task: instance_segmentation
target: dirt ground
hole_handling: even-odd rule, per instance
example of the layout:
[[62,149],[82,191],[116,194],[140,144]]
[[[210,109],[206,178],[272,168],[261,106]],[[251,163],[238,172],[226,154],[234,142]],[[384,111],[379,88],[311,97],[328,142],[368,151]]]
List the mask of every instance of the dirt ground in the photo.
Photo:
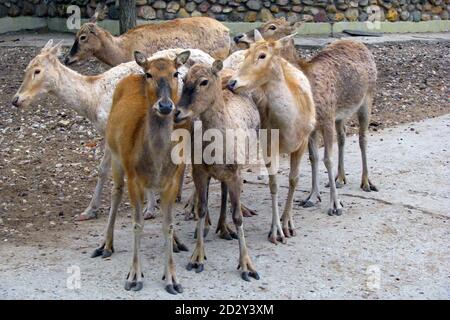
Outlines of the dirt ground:
[[[17,110],[9,102],[22,81],[23,70],[39,49],[31,47],[2,48],[0,52],[0,170],[0,244],[0,274],[10,274],[12,268],[25,268],[30,273],[35,267],[43,271],[33,276],[45,283],[45,276],[57,270],[64,281],[66,264],[58,267],[58,261],[81,260],[85,268],[100,273],[105,285],[98,297],[130,297],[115,289],[121,287],[131,249],[129,239],[130,208],[126,198],[121,208],[122,215],[117,224],[118,257],[106,262],[87,259],[90,253],[100,241],[109,203],[109,191],[104,190],[103,213],[97,221],[78,223],[72,219],[87,206],[94,187],[102,140],[88,122],[53,98],[45,98],[25,109]],[[343,218],[331,218],[325,215],[327,199],[325,188],[321,208],[304,210],[295,206],[300,235],[285,246],[274,247],[267,243],[265,236],[269,222],[269,188],[251,176],[247,179],[255,182],[246,185],[244,199],[259,211],[259,217],[247,219],[249,243],[264,274],[279,274],[278,262],[285,266],[289,254],[294,254],[301,266],[303,258],[311,263],[314,255],[318,265],[306,262],[309,268],[298,272],[295,279],[286,275],[279,282],[286,286],[303,282],[309,284],[297,292],[295,287],[279,292],[271,281],[252,284],[253,289],[222,296],[212,290],[228,279],[231,273],[235,277],[232,282],[239,287],[244,287],[233,270],[212,260],[207,273],[220,272],[214,284],[205,283],[212,289],[203,295],[199,284],[191,283],[194,298],[211,297],[310,298],[343,297],[352,298],[405,297],[422,298],[449,298],[448,239],[448,179],[435,188],[443,198],[438,210],[415,210],[415,204],[396,207],[395,215],[389,216],[391,194],[381,192],[376,195],[378,200],[365,199],[368,195],[357,191],[360,159],[353,140],[353,155],[348,156],[355,165],[350,187],[355,195],[343,190],[343,199],[347,211]],[[372,141],[384,141],[390,137],[389,128],[447,114],[450,110],[449,96],[450,52],[448,42],[432,43],[409,42],[398,44],[377,44],[370,47],[376,58],[379,72],[378,90],[370,126]],[[390,285],[376,292],[347,287],[333,276],[335,271],[350,281],[353,273],[365,273],[369,257],[363,265],[344,264],[331,250],[339,243],[343,254],[347,258],[357,255],[374,255],[379,263],[385,263],[385,257],[399,269],[386,276]],[[153,269],[146,282],[159,290],[145,293],[150,297],[166,298],[159,281],[162,264],[158,255],[162,252],[160,220],[149,222],[144,242],[150,240],[154,245],[153,249],[145,253],[145,263]],[[375,181],[382,180],[381,187],[395,193],[397,188],[409,193],[424,192],[422,202],[435,195],[431,190],[419,191],[422,186],[404,183],[401,176],[394,175],[391,180],[377,165],[391,160],[380,146],[377,151],[369,144],[369,154],[378,158],[372,166],[376,176]],[[406,256],[411,251],[422,250],[424,255],[433,255],[423,266],[429,278],[416,280],[407,271],[407,282],[403,284],[402,269],[408,267],[395,265],[396,249]],[[183,220],[183,204],[176,206],[177,224],[188,244],[193,248],[192,231],[194,224]],[[14,280],[0,281],[0,297],[19,297],[27,293],[18,287],[14,289]],[[55,289],[65,283],[59,283],[54,290],[34,287],[28,298],[57,297],[62,292]],[[305,196],[310,183],[310,171],[305,160],[297,200]],[[105,70],[104,66],[92,61],[74,68],[86,74],[95,74]],[[409,124],[393,130],[413,136],[423,134],[418,124]],[[207,245],[218,251],[231,249],[231,245],[226,246],[214,236],[209,237]],[[94,282],[90,290],[65,295],[70,298],[95,298]],[[423,250],[429,244],[422,241],[437,240],[436,253]],[[431,151],[449,153],[448,138],[439,140],[446,145]],[[183,253],[177,257],[178,269],[187,261],[188,255]],[[182,202],[187,199],[192,186],[187,178]],[[407,164],[401,171],[419,172],[424,169]],[[213,192],[211,207],[218,211],[217,192]],[[450,127],[449,117],[439,118],[443,129]],[[429,225],[438,239],[423,235]],[[237,257],[237,245],[224,254]],[[353,134],[357,128],[352,120],[349,124],[349,135]],[[180,278],[186,279],[194,276],[185,271],[180,271]],[[102,262],[110,265],[107,274],[96,268],[102,268]],[[320,259],[331,255],[336,257],[321,264]],[[416,264],[413,253],[406,263]],[[338,239],[339,232],[348,241],[344,243]],[[424,155],[424,150],[409,149],[413,152]],[[325,236],[323,229],[336,234]],[[389,151],[394,159],[396,147]],[[284,169],[282,174],[285,179],[289,172]],[[358,247],[352,248],[352,242],[358,242]],[[33,251],[31,260],[25,255]],[[313,50],[301,50],[310,55]],[[320,180],[323,187],[325,173]],[[217,191],[219,186],[213,185],[213,191]],[[438,164],[448,167],[448,162]],[[397,161],[409,161],[408,157]],[[377,219],[378,210],[383,213]],[[372,241],[378,241],[375,249]],[[316,274],[307,280],[308,274]],[[379,137],[376,131],[383,131]]]

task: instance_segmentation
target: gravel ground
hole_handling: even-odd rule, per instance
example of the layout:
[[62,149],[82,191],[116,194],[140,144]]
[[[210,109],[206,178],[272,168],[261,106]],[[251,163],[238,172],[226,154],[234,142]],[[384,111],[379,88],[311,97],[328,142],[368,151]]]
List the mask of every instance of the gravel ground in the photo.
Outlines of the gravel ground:
[[[88,203],[96,180],[96,167],[101,156],[100,146],[102,141],[91,125],[64,105],[52,98],[44,98],[28,108],[19,110],[12,107],[10,101],[22,81],[23,70],[39,50],[32,47],[19,47],[13,48],[1,47],[0,52],[0,66],[3,71],[0,77],[0,202],[0,246],[22,247],[37,250],[52,248],[57,251],[56,244],[66,245],[82,253],[90,251],[99,240],[109,204],[109,195],[104,197],[103,213],[97,222],[77,223],[73,221],[74,216],[80,213]],[[372,133],[389,127],[435,117],[449,113],[450,109],[449,98],[450,51],[448,42],[434,43],[409,42],[398,44],[380,44],[369,46],[376,57],[379,73],[378,89],[370,129]],[[74,68],[86,74],[96,74],[105,70],[104,66],[92,61]],[[124,216],[119,224],[119,229],[127,229],[129,219]],[[121,212],[130,213],[129,205],[125,197]],[[177,204],[177,220],[181,222],[182,206]],[[349,134],[354,133],[356,129],[352,120],[349,124]],[[309,186],[309,169],[307,169],[306,181],[302,188]],[[420,135],[414,124],[407,128]],[[188,178],[184,189],[191,189]],[[327,221],[326,217],[320,215],[320,220]],[[264,186],[264,195],[268,198],[268,193]],[[257,206],[263,211],[267,211],[266,207]],[[190,192],[184,192],[185,201]],[[408,188],[414,190],[415,186],[411,184]],[[304,50],[308,55],[313,50]],[[259,214],[266,217],[266,212]],[[39,262],[38,258],[32,261]]]

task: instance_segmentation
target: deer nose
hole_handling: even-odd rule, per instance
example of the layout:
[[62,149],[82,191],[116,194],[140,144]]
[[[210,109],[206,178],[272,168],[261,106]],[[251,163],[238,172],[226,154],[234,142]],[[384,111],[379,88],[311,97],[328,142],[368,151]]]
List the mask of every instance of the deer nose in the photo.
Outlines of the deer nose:
[[173,105],[171,101],[165,101],[161,100],[159,103],[159,112],[162,114],[166,115],[170,113],[173,109]]
[[242,39],[244,35],[244,34],[241,33],[241,34],[236,35],[233,39],[235,43],[238,43],[240,39]]
[[12,105],[16,107],[19,107],[19,96],[14,96],[13,100],[12,101]]
[[234,90],[237,82],[236,80],[229,80],[228,84],[227,85],[228,89],[232,91]]

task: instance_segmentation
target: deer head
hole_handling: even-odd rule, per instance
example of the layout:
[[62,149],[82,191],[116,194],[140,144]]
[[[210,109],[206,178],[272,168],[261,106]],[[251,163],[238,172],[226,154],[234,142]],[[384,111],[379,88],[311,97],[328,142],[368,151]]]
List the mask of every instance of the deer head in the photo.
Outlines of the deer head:
[[12,104],[17,107],[27,106],[40,96],[52,91],[55,88],[59,73],[58,74],[57,66],[59,63],[58,56],[60,52],[62,41],[55,45],[53,45],[53,40],[49,40],[41,51],[29,64],[25,70],[25,75],[22,84],[13,98]]
[[87,59],[93,56],[95,52],[99,51],[101,49],[102,45],[101,39],[99,37],[100,29],[97,25],[97,21],[101,20],[106,16],[108,9],[105,3],[99,3],[96,9],[94,14],[91,18],[88,23],[83,24],[80,29],[76,34],[74,43],[71,48],[69,52],[64,59],[64,63],[67,65],[73,64],[73,63]]
[[246,52],[244,60],[236,75],[231,78],[228,83],[228,88],[235,92],[239,92],[243,90],[250,90],[261,86],[268,82],[271,78],[274,67],[273,57],[279,54],[280,50],[294,38],[295,34],[284,37],[276,41],[266,41],[259,32],[258,30],[254,30],[254,35],[255,43],[251,44],[250,48]]
[[[284,17],[272,20],[265,23],[258,28],[257,29],[265,40],[278,40],[295,32],[297,28],[303,24],[303,21],[297,22],[291,22],[287,21]],[[249,48],[251,43],[255,42],[254,35],[254,30],[252,30],[247,32],[236,35],[233,39],[236,44],[240,47],[244,49]]]
[[186,76],[181,97],[177,105],[177,110],[175,120],[176,123],[180,123],[189,118],[197,116],[202,113],[218,99],[217,95],[221,94],[222,86],[219,72],[222,70],[223,64],[221,60],[216,60],[211,67],[203,64],[196,64],[190,68]]
[[161,58],[154,59],[149,61],[143,53],[136,51],[134,54],[135,60],[138,65],[142,67],[145,78],[145,88],[147,97],[149,101],[155,101],[151,107],[159,115],[163,117],[171,114],[174,109],[174,105],[178,100],[178,79],[179,73],[177,69],[183,65],[188,60],[190,55],[190,51],[184,51],[177,55],[175,59]]

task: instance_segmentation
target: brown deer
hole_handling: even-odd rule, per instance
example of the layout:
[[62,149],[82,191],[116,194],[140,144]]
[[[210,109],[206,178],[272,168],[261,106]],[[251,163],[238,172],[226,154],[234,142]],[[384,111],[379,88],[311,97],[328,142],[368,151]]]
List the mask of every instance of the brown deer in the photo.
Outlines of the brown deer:
[[[130,75],[121,80],[114,91],[113,102],[106,129],[106,141],[112,155],[112,167],[114,186],[111,200],[110,223],[114,224],[115,217],[122,197],[124,184],[124,178],[126,174],[130,201],[134,209],[133,220],[134,244],[132,265],[125,284],[125,289],[137,291],[143,287],[143,275],[141,270],[140,247],[140,242],[143,225],[142,204],[145,190],[150,189],[160,192],[160,204],[163,217],[163,232],[165,239],[165,265],[164,276],[167,291],[172,294],[182,293],[182,287],[177,281],[172,253],[174,230],[172,208],[176,199],[180,177],[184,171],[184,165],[177,165],[172,162],[170,157],[173,144],[171,137],[174,126],[174,104],[178,99],[178,68],[186,62],[190,54],[188,50],[177,55],[175,59],[161,58],[148,61],[143,53],[135,52],[136,63],[142,67],[144,74]],[[107,246],[112,239],[107,231],[105,242]]]
[[[316,107],[317,123],[316,129],[311,135],[309,146],[309,154],[312,170],[312,189],[310,195],[302,203],[304,207],[314,206],[317,201],[321,201],[318,183],[318,132],[322,133],[325,151],[324,162],[329,175],[330,199],[330,206],[327,212],[331,215],[341,215],[343,211],[336,188],[340,188],[347,183],[344,167],[345,121],[356,113],[359,121],[359,141],[362,159],[362,178],[360,186],[366,192],[379,190],[369,179],[366,150],[367,146],[367,133],[371,109],[376,88],[377,72],[375,61],[370,51],[364,44],[349,40],[337,40],[326,47],[309,60],[304,60],[297,53],[292,39],[283,49],[281,53],[284,58],[297,65],[306,75],[311,83]],[[264,24],[258,29],[264,38],[271,40],[276,40],[295,31],[297,25],[288,22],[284,19],[278,19]],[[338,172],[337,176],[333,178],[333,164],[331,159],[335,127],[337,132],[338,147],[339,153]],[[235,42],[248,45],[254,41],[254,30],[234,37]],[[233,59],[239,59],[239,55]]]
[[295,234],[292,213],[293,198],[295,189],[298,183],[299,169],[301,158],[307,146],[309,135],[313,130],[316,123],[315,107],[309,82],[304,73],[281,57],[278,52],[293,38],[292,34],[277,41],[264,41],[258,31],[256,31],[256,42],[248,49],[243,62],[236,75],[231,78],[227,84],[231,91],[238,92],[256,89],[262,90],[265,104],[258,103],[261,120],[261,129],[279,130],[279,154],[290,154],[289,191],[282,218],[283,225],[281,227],[278,210],[278,188],[276,173],[273,169],[269,170],[269,183],[272,200],[272,224],[269,238],[274,244],[279,240],[285,244],[286,238]]
[[[243,95],[237,95],[227,90],[223,90],[219,72],[222,68],[222,61],[216,60],[212,67],[202,64],[197,64],[191,67],[186,77],[181,97],[177,107],[175,122],[179,123],[192,118],[200,118],[202,125],[202,129],[206,132],[211,129],[220,132],[220,136],[225,140],[223,144],[227,147],[234,144],[234,135],[229,142],[227,133],[236,131],[245,132],[258,129],[259,123],[259,115],[256,107],[251,98]],[[197,230],[204,230],[206,218],[208,214],[208,183],[211,176],[221,181],[222,193],[221,211],[218,229],[222,235],[235,235],[226,224],[225,220],[226,214],[227,192],[230,194],[232,218],[236,228],[240,251],[239,262],[239,267],[242,271],[242,278],[249,282],[249,276],[259,280],[259,276],[249,256],[244,234],[240,199],[242,179],[241,174],[241,164],[233,157],[227,160],[224,153],[212,162],[206,161],[203,157],[199,163],[193,161],[193,177],[198,196],[199,204]],[[197,244],[187,267],[188,271],[195,267],[197,273],[203,271],[204,267],[205,255],[203,232],[197,232]],[[192,141],[192,148],[199,144],[202,152],[207,148],[203,141]],[[243,149],[243,145],[237,145],[236,149]]]
[[136,27],[117,37],[111,35],[108,31],[103,29],[96,24],[98,13],[90,22],[83,24],[77,33],[72,47],[64,61],[67,65],[94,57],[108,65],[113,66],[133,60],[133,51],[140,51],[148,56],[160,50],[174,48],[197,48],[209,54],[215,59],[224,59],[228,56],[230,49],[229,29],[216,20],[208,17],[181,18],[157,24],[147,24]]

